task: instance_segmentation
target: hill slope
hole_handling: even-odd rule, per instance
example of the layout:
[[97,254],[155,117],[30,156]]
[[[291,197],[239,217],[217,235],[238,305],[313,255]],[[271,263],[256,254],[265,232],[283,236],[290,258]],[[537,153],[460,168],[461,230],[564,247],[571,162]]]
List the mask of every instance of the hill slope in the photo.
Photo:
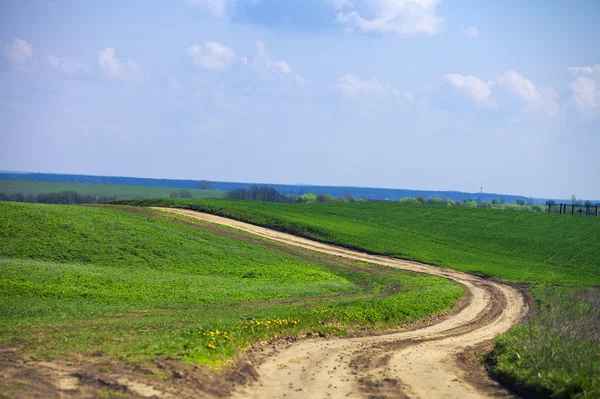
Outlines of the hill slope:
[[245,201],[210,200],[134,200],[120,203],[136,205],[154,205],[180,207],[212,213],[318,240],[368,252],[404,258],[489,276],[515,282],[532,282],[572,284],[600,284],[600,218],[540,213],[527,213],[488,209],[472,209],[437,206],[402,205],[394,203],[344,203],[280,204]]

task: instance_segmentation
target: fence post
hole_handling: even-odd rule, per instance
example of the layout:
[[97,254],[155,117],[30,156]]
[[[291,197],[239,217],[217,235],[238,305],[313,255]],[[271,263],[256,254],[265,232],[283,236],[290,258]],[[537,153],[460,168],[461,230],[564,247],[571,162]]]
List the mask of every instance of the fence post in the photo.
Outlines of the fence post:
[[548,203],[548,213],[551,213],[551,208],[552,204],[550,203]]
[[596,212],[595,213],[597,218],[598,216],[598,205],[596,205]]
[[572,215],[574,215],[575,205],[573,202],[572,207]]
[[589,216],[589,209],[590,205],[588,204],[586,204],[586,216]]

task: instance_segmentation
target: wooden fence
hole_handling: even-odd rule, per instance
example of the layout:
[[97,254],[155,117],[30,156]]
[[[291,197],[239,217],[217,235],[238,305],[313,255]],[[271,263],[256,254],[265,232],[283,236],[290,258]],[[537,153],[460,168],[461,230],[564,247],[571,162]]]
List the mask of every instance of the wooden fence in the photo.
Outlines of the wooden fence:
[[572,204],[566,204],[563,203],[559,204],[547,204],[547,211],[554,213],[575,215],[588,216],[599,216],[599,205],[594,205],[588,204],[584,205]]

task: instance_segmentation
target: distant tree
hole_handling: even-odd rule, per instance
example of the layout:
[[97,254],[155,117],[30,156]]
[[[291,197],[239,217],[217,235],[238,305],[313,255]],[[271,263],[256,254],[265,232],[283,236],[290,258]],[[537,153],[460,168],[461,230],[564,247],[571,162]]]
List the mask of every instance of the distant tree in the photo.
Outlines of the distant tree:
[[496,205],[500,204],[500,201],[498,199],[494,199],[490,202],[494,205]]
[[531,197],[529,197],[527,201],[527,205],[533,205],[533,198]]
[[426,199],[422,196],[417,196],[416,199],[419,203],[424,204],[426,203]]
[[346,191],[344,194],[344,198],[346,198],[348,200],[353,200],[353,197],[351,192],[350,191]]
[[299,202],[308,203],[315,203],[316,201],[316,194],[310,193],[305,193],[307,194],[302,194],[299,198]]
[[477,207],[477,203],[475,201],[467,199],[465,199],[459,203],[458,206],[460,207],[475,208]]
[[531,207],[533,212],[544,212],[546,208],[542,205],[540,204],[536,204]]
[[178,192],[172,192],[169,194],[169,198],[178,198],[179,194]]
[[316,202],[331,202],[335,201],[335,199],[332,195],[328,194],[318,194],[316,197]]
[[196,188],[202,190],[211,190],[212,188],[212,183],[209,181],[205,180],[201,180],[196,182]]
[[572,204],[577,205],[578,203],[577,199],[575,195],[572,195],[571,198]]
[[262,201],[267,202],[274,202],[289,203],[297,201],[296,197],[290,197],[279,193],[276,189],[265,186],[252,186],[249,190],[243,189],[238,189],[228,192],[225,197],[229,199]]
[[181,189],[179,192],[179,198],[193,198],[193,197],[190,191],[186,189]]
[[584,203],[585,206],[592,206],[592,202],[590,200],[586,200]]
[[548,206],[548,205],[552,206],[556,204],[557,203],[553,200],[548,200],[544,203]]
[[403,204],[420,204],[420,203],[416,198],[410,197],[405,197],[397,200],[398,203]]
[[493,205],[489,202],[482,202],[478,204],[477,207],[483,209],[489,209],[493,207]]
[[517,198],[516,200],[516,204],[519,205],[524,206],[526,203],[525,199],[521,198]]

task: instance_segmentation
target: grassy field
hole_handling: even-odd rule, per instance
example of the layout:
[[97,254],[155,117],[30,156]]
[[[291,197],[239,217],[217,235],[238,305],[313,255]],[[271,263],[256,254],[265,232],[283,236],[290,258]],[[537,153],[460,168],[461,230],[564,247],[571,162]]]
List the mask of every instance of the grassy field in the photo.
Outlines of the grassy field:
[[198,363],[218,363],[258,340],[301,334],[345,334],[384,329],[447,309],[465,293],[462,287],[443,279],[395,270],[328,256],[267,241],[230,229],[186,218],[143,209],[96,206],[62,206],[0,202],[0,347],[16,347],[40,357],[73,352],[97,356],[104,354],[135,362],[160,357]]
[[[30,194],[34,195],[46,193],[53,193],[65,191],[74,191],[84,195],[94,195],[98,197],[116,196],[120,198],[167,198],[172,192],[179,192],[179,188],[139,186],[134,186],[102,184],[67,183],[6,180],[0,180],[0,193],[4,193],[8,195],[19,193],[26,195]],[[221,198],[225,192],[214,190],[206,190],[188,189],[194,198]]]
[[391,203],[341,203],[281,204],[245,201],[207,200],[166,200],[136,200],[125,202],[129,204],[175,206],[208,212],[355,249],[428,263],[515,282],[600,285],[600,243],[600,218],[563,216],[553,214],[508,212],[502,210],[406,205]]
[[600,218],[563,216],[557,214],[508,212],[502,210],[406,205],[391,203],[348,203],[280,204],[218,200],[140,200],[129,204],[182,207],[213,213],[355,249],[421,261],[514,282],[529,283],[530,290],[536,301],[537,310],[531,318],[499,339],[490,361],[493,372],[512,385],[527,390],[526,397],[535,391],[544,397],[571,398],[600,398],[600,325]]

